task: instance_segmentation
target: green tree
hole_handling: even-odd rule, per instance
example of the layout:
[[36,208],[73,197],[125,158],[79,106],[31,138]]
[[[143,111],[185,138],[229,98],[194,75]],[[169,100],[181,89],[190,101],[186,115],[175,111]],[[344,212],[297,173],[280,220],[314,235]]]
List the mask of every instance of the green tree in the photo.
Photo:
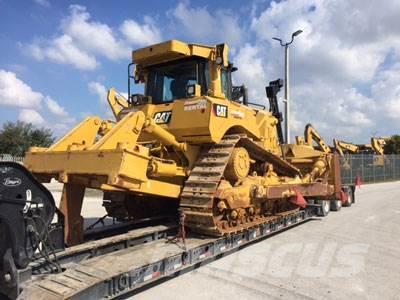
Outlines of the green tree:
[[384,153],[387,154],[400,154],[400,135],[392,135],[390,139],[386,141],[386,143],[384,147]]
[[38,128],[34,127],[31,123],[27,123],[19,121],[15,122],[5,122],[0,132],[0,154],[10,154],[13,156],[23,156],[28,149],[33,146],[48,147],[54,142],[55,138],[54,138],[51,130],[47,128]]

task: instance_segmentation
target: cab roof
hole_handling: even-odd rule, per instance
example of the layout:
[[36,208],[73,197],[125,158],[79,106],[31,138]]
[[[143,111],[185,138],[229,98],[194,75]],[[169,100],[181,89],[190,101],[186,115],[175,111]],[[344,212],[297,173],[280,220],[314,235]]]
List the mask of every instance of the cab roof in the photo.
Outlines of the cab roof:
[[132,62],[143,67],[160,64],[166,62],[194,56],[205,58],[211,61],[215,61],[218,55],[218,51],[222,51],[221,55],[224,62],[228,62],[228,46],[225,44],[214,46],[209,46],[197,44],[189,44],[176,40],[171,40],[132,51]]

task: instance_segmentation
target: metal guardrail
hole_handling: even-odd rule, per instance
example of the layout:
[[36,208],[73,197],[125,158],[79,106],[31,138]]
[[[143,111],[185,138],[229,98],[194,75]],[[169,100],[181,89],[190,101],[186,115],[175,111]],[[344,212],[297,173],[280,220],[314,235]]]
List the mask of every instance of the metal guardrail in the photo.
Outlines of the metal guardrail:
[[373,183],[389,181],[400,180],[400,155],[384,155],[362,154],[349,154],[341,157],[341,172],[343,184],[354,184],[358,175],[360,177],[363,183]]

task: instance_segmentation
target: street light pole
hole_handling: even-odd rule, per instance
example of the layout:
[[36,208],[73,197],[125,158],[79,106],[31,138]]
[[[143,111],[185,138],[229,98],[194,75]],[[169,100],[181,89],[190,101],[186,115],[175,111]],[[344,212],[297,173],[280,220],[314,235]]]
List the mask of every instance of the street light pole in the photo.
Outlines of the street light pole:
[[290,121],[289,123],[290,117],[290,103],[289,78],[289,45],[285,44],[285,83],[284,87],[285,107],[285,114],[286,118],[285,123],[285,139],[287,144],[291,143],[290,142],[290,131],[289,127]]
[[285,77],[284,86],[285,96],[284,94],[285,100],[284,99],[285,105],[285,140],[288,145],[290,142],[290,96],[289,75],[289,45],[293,43],[294,37],[302,33],[302,30],[298,30],[292,33],[291,41],[286,43],[283,43],[282,39],[280,39],[275,37],[272,39],[279,41],[281,46],[285,47]]

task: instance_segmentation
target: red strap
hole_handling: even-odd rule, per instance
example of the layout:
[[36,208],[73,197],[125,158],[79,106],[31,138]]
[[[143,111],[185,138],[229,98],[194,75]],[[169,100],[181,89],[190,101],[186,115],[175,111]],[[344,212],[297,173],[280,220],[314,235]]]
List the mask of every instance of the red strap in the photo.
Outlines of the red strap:
[[179,213],[180,213],[179,220],[180,225],[178,235],[178,237],[181,237],[184,245],[184,249],[186,252],[186,239],[185,222],[185,214],[183,210],[180,210]]

